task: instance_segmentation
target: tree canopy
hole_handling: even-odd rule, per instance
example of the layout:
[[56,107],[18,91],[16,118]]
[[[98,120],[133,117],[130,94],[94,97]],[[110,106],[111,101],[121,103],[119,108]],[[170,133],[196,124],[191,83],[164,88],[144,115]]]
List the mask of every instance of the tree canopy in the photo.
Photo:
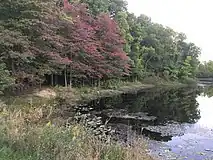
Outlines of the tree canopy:
[[173,80],[188,77],[194,77],[199,63],[198,58],[201,50],[195,44],[186,42],[186,36],[182,33],[176,32],[172,29],[156,23],[152,22],[151,18],[144,15],[137,17],[133,14],[127,11],[127,2],[122,0],[75,0],[68,2],[68,0],[61,0],[57,1],[47,0],[43,1],[39,0],[15,0],[11,1],[3,0],[0,4],[0,33],[1,37],[0,42],[0,67],[0,75],[5,75],[3,80],[0,77],[1,90],[10,84],[24,84],[22,83],[35,84],[42,83],[47,80],[47,76],[51,76],[51,81],[57,84],[58,79],[63,79],[65,86],[72,83],[77,80],[98,80],[114,78],[119,78],[128,76],[134,79],[141,79],[148,75],[154,75]]

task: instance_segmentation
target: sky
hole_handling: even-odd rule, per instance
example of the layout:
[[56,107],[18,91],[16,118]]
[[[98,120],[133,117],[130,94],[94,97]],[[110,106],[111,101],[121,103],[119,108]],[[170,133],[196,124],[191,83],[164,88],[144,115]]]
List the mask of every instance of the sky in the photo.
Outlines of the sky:
[[195,43],[197,46],[201,48],[202,52],[200,58],[201,61],[213,60],[213,39],[212,41],[213,33],[213,0],[128,0],[128,7],[129,11],[135,13],[138,17],[140,14],[144,14],[150,17],[153,21],[169,27],[178,32],[182,32],[186,34],[188,38],[188,41]]

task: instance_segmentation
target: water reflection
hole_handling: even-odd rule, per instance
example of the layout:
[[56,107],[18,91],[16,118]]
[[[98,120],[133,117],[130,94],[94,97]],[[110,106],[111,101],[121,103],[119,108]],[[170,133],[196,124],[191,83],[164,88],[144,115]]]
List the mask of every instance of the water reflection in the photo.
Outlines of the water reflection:
[[201,112],[200,113],[201,117],[197,123],[197,125],[208,128],[212,128],[213,130],[213,114],[212,116],[213,110],[213,99],[212,95],[209,99],[209,96],[199,96],[197,99],[197,100],[199,104],[199,108]]
[[213,105],[212,107],[213,101],[213,88],[211,87],[205,87],[202,94],[198,96],[197,97],[196,99],[199,105],[200,115],[201,118],[195,124],[189,125],[182,136],[176,136],[171,139],[167,144],[172,150],[174,152],[183,157],[183,156],[188,158],[185,159],[203,160],[201,159],[213,159],[213,115],[212,117],[213,109]]
[[203,96],[207,96],[209,98],[213,97],[213,87],[211,86],[207,86],[203,88]]
[[[124,116],[128,114],[133,115],[133,113],[148,113],[147,116],[153,116],[157,117],[154,125],[167,123],[170,121],[175,121],[181,123],[196,123],[200,118],[200,112],[198,108],[198,104],[196,99],[200,92],[199,90],[190,88],[184,89],[183,88],[176,90],[154,89],[144,91],[139,94],[129,94],[117,97],[102,99],[95,104],[96,108],[101,111],[105,111],[109,113],[109,108],[112,113],[115,112],[119,112],[121,117],[124,112]],[[125,110],[125,112],[122,111]]]
[[[206,87],[204,88],[185,88],[168,90],[162,89],[152,89],[144,91],[139,94],[129,94],[111,98],[102,99],[93,103],[97,113],[103,117],[109,120],[109,124],[112,125],[120,131],[120,133],[124,135],[126,131],[124,125],[131,126],[131,129],[138,134],[142,134],[154,140],[167,142],[162,144],[166,145],[171,150],[181,157],[188,157],[184,159],[192,159],[199,160],[207,158],[213,159],[213,105],[213,87]],[[156,144],[154,148],[159,154],[160,148],[156,149]]]
[[[137,108],[135,106],[144,112],[148,112],[151,115],[153,115],[157,117],[159,123],[167,123],[167,122],[172,120],[174,121],[183,123],[184,122],[190,123],[194,123],[200,118],[200,114],[198,108],[198,104],[196,100],[196,97],[198,93],[197,90],[191,89],[186,89],[188,90],[182,89],[178,89],[180,90],[175,90],[167,91],[163,93],[158,93],[154,92],[138,95],[133,104],[133,108]],[[138,105],[137,102],[140,102],[141,97],[146,97],[145,104],[146,105]]]

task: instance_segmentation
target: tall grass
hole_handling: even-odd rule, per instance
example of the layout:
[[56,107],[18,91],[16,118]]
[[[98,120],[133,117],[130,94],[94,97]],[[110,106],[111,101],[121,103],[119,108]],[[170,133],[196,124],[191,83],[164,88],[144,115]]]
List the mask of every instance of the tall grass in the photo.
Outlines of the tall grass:
[[[57,126],[48,122],[47,124],[47,119],[42,112],[42,108],[31,109],[27,112],[22,110],[10,111],[3,107],[0,114],[0,160],[152,160],[145,151],[144,144],[139,141],[134,145],[130,147],[123,146],[115,142],[110,142],[106,143],[99,140],[94,136],[85,128],[79,124],[75,124],[64,126]],[[45,123],[43,121],[45,118]]]

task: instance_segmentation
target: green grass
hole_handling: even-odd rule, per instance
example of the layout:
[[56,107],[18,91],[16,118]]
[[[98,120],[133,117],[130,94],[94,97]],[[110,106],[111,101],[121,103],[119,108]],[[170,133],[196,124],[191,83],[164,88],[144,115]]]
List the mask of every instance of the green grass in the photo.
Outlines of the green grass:
[[35,156],[37,155],[27,155],[27,153],[24,153],[24,154],[17,151],[15,151],[10,148],[3,146],[2,145],[0,152],[0,160],[35,160],[39,159]]
[[69,104],[75,104],[79,102],[85,102],[104,97],[110,97],[119,95],[123,93],[132,93],[136,92],[140,90],[156,87],[173,88],[186,86],[189,84],[184,84],[177,81],[172,81],[166,80],[156,76],[151,76],[153,77],[147,77],[145,78],[141,81],[136,81],[132,82],[126,81],[110,80],[101,85],[101,87],[95,87],[87,86],[76,88],[71,88],[73,89],[62,87],[58,87],[54,89],[58,96],[58,97],[68,101]]
[[106,97],[110,97],[120,95],[123,93],[138,92],[136,91],[149,88],[154,87],[154,85],[146,84],[144,84],[140,82],[120,82],[119,85],[117,83],[116,87],[103,88],[101,87],[94,87],[86,86],[78,88],[74,88],[70,89],[71,88],[60,87],[54,88],[54,89],[57,94],[58,98],[66,100],[70,105],[83,102],[87,102],[98,98]]
[[[146,151],[146,146],[143,140],[138,140],[130,147],[126,147],[118,143],[111,141],[107,143],[99,140],[93,135],[82,125],[76,124],[75,123],[71,124],[67,127],[61,125],[67,120],[62,119],[62,123],[56,123],[55,120],[59,122],[61,117],[57,117],[58,109],[63,111],[63,108],[55,108],[54,103],[58,100],[35,96],[37,94],[31,94],[18,97],[10,97],[2,98],[6,105],[0,101],[0,160],[152,160]],[[101,97],[109,97],[119,95],[123,93],[134,92],[143,89],[150,88],[155,86],[168,87],[181,86],[181,83],[167,81],[157,78],[150,77],[141,82],[119,82],[114,85],[111,82],[105,86],[110,88],[88,87],[74,88],[70,89],[61,87],[51,89],[53,92],[57,93],[57,98],[67,100],[70,106],[79,102],[92,100]],[[148,83],[153,85],[145,85]]]
[[42,113],[45,109],[37,107],[31,107],[26,112],[26,109],[22,110],[21,109],[11,110],[4,105],[0,113],[0,160],[133,160],[151,160],[150,156],[148,156],[145,150],[145,145],[142,141],[138,141],[134,145],[130,147],[126,147],[120,144],[110,140],[106,143],[96,138],[90,131],[86,129],[83,125],[74,123],[67,126],[60,126],[52,124],[51,121],[45,113]]

